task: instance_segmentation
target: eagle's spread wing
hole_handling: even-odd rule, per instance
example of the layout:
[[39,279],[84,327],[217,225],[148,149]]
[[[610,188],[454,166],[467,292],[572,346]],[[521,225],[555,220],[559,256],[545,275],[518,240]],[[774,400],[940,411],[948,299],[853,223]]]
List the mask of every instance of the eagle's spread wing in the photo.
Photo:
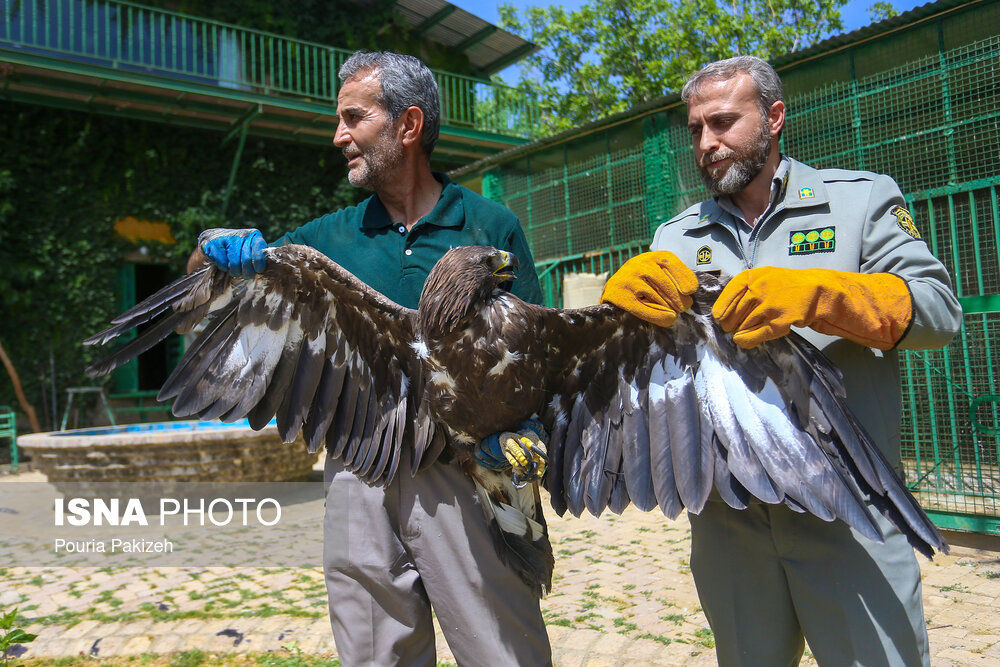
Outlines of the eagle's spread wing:
[[884,538],[865,505],[866,497],[908,536],[914,546],[930,558],[932,548],[947,551],[946,543],[846,405],[840,373],[824,355],[796,334],[744,351],[711,320],[710,309],[721,287],[713,276],[703,274],[694,307],[669,328],[657,328],[608,305],[567,311],[528,306],[525,316],[534,319],[549,362],[544,386],[551,397],[541,414],[551,434],[548,485],[555,510],[580,515],[585,509],[596,515],[608,508],[619,513],[629,502],[646,511],[658,506],[671,519],[683,509],[700,513],[714,487],[729,506],[743,509],[752,498],[808,512],[826,520],[840,519],[878,542]]
[[400,463],[405,433],[414,433],[415,466],[420,463],[420,453],[441,451],[432,445],[436,429],[425,409],[419,409],[420,372],[412,348],[416,311],[397,305],[312,248],[292,245],[266,250],[268,261],[265,271],[250,279],[236,278],[207,265],[181,278],[114,320],[111,328],[86,340],[85,344],[106,343],[137,325],[152,322],[139,336],[87,370],[92,375],[105,374],[163,339],[173,329],[185,333],[200,325],[204,328],[159,392],[159,400],[172,399],[175,416],[232,421],[247,417],[254,428],[261,428],[274,416],[283,441],[291,442],[301,429],[311,452],[325,442],[328,450],[365,481],[374,484],[388,484]]
[[427,277],[419,313],[391,303],[315,250],[298,245],[269,249],[267,270],[246,281],[207,267],[182,278],[113,321],[115,326],[85,342],[103,343],[140,324],[151,323],[142,334],[88,371],[103,375],[156,343],[173,330],[187,331],[203,320],[205,328],[161,390],[160,399],[174,398],[174,414],[233,420],[246,416],[258,428],[276,414],[281,437],[290,442],[301,428],[312,451],[323,443],[365,482],[386,485],[396,472],[405,442],[413,444],[413,469],[434,460],[447,441],[476,486],[500,556],[541,595],[551,583],[552,556],[535,489],[511,492],[509,478],[476,465],[471,452],[482,437],[539,413],[550,432],[548,485],[557,512],[621,511],[630,501],[645,511],[658,506],[669,517],[702,510],[713,488],[730,506],[743,509],[752,498],[843,521],[876,541],[883,537],[865,505],[866,495],[925,555],[948,547],[846,405],[839,372],[819,351],[794,334],[745,352],[717,327],[709,312],[721,286],[705,274],[693,308],[668,329],[652,326],[608,305],[566,311],[530,305],[496,288],[509,277],[510,253],[476,245],[451,249]]

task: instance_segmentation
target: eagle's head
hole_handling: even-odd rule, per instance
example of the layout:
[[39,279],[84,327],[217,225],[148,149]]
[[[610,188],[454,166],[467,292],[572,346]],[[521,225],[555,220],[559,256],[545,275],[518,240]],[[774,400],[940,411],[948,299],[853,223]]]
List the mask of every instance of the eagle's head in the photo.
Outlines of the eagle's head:
[[432,269],[424,285],[418,306],[420,331],[426,336],[440,336],[456,328],[465,320],[479,310],[497,289],[515,279],[519,264],[517,257],[511,253],[487,246],[463,246],[450,250],[441,257]]

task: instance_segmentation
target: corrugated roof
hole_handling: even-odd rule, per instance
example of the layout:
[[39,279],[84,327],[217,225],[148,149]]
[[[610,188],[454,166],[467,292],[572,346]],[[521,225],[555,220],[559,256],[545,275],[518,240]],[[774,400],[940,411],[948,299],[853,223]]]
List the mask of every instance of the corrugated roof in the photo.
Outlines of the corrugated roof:
[[461,47],[467,56],[473,69],[480,75],[490,75],[538,50],[538,46],[444,0],[397,0],[395,5],[397,14],[411,27],[424,31],[425,38],[451,48]]
[[[998,0],[938,0],[914,8],[895,17],[871,24],[847,33],[828,38],[808,48],[785,55],[771,61],[776,70],[783,70],[805,61],[811,60],[901,29],[905,29],[929,19],[967,7],[994,2]],[[681,104],[679,93],[671,93],[616,114],[507,150],[453,171],[450,175],[457,178],[470,173],[478,172],[492,165],[509,161],[523,155],[533,153],[547,146],[556,144],[669,108],[675,107]]]

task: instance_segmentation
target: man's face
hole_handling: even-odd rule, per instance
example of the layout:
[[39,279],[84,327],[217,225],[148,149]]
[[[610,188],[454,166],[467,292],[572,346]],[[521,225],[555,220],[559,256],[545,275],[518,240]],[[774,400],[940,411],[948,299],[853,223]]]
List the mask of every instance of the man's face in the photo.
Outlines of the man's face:
[[771,152],[772,125],[768,117],[761,114],[756,86],[748,74],[740,74],[733,79],[706,81],[688,101],[688,126],[692,136],[695,157],[707,188],[715,195],[733,195],[744,189],[762,169]]
[[339,91],[337,112],[339,121],[333,144],[342,150],[348,161],[348,180],[354,186],[376,191],[390,181],[394,168],[402,159],[403,154],[395,126],[386,110],[375,101],[380,91],[380,84],[377,74],[370,73],[345,82]]

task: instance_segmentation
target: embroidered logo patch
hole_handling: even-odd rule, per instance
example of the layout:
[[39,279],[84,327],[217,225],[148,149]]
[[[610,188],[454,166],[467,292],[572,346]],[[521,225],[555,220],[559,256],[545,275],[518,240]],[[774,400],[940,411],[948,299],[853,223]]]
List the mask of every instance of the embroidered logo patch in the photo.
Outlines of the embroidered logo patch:
[[835,248],[835,226],[807,230],[790,232],[789,255],[799,255],[826,252],[833,252]]
[[916,229],[912,215],[906,208],[896,205],[889,212],[896,217],[897,223],[904,232],[916,239],[921,239],[920,232]]
[[815,197],[815,193],[813,189],[809,187],[804,187],[799,189],[799,195],[800,199],[811,199]]
[[701,265],[710,264],[712,260],[712,251],[709,246],[705,245],[698,249],[697,254],[696,261],[697,265]]

